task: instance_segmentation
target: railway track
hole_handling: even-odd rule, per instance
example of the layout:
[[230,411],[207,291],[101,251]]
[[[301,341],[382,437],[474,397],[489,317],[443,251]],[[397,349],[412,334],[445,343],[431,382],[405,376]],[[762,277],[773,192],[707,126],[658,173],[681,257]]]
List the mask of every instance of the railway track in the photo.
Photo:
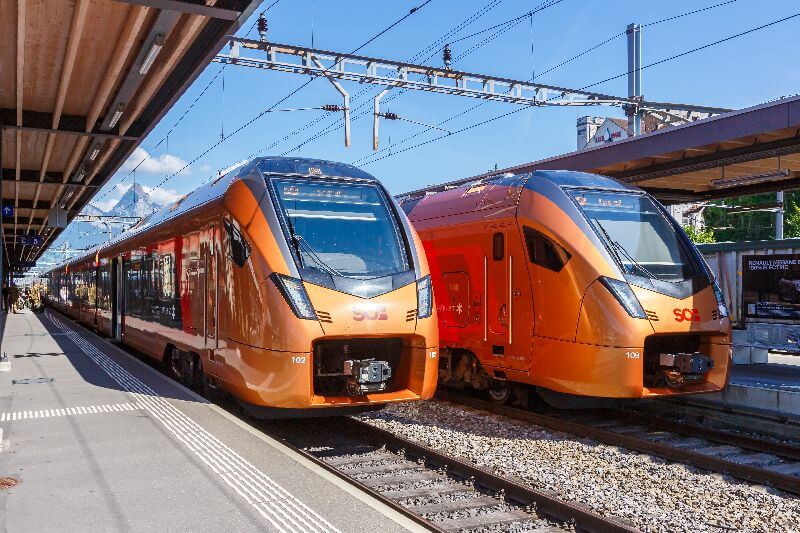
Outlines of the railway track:
[[800,496],[800,447],[782,442],[759,439],[751,436],[697,426],[656,417],[648,417],[640,414],[603,411],[595,415],[560,413],[556,417],[513,407],[501,406],[454,391],[441,389],[437,393],[438,398],[465,406],[601,442],[724,474],[749,482],[773,487]]
[[560,500],[551,494],[535,490],[515,480],[501,477],[485,470],[354,419],[342,418],[276,424],[265,422],[263,428],[311,460],[430,529],[436,531],[596,531],[631,532],[637,529],[618,520],[601,516],[582,506]]

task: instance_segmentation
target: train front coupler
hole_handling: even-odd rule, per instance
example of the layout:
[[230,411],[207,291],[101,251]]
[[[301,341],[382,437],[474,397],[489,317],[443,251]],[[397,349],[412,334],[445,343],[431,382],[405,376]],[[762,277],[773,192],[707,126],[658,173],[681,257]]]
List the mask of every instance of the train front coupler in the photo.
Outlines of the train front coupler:
[[385,361],[378,361],[374,359],[364,359],[362,360],[345,360],[343,364],[343,374],[347,376],[347,387],[348,393],[352,396],[358,396],[369,393],[384,391],[392,375],[392,371],[389,362]]
[[661,353],[659,357],[659,371],[664,377],[669,386],[677,388],[687,384],[703,381],[708,371],[714,367],[714,360],[710,357],[700,352],[695,352],[691,353]]

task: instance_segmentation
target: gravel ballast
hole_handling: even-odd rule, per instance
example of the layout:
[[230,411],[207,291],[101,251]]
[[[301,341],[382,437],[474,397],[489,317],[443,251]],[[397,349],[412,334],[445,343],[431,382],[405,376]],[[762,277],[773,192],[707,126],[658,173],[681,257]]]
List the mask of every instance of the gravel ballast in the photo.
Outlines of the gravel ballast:
[[650,456],[610,446],[449,403],[434,400],[425,402],[394,404],[377,413],[359,416],[361,420],[447,454],[466,460],[504,476],[515,477],[537,488],[552,491],[565,500],[583,503],[599,514],[621,518],[646,531],[720,531],[727,530],[800,532],[800,499],[787,494]]

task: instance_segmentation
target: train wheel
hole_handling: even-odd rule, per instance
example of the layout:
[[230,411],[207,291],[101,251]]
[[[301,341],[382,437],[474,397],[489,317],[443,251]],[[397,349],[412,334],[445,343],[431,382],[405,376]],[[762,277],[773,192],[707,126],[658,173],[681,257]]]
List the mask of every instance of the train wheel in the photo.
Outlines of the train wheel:
[[511,388],[507,381],[492,380],[488,389],[487,392],[489,399],[494,403],[498,405],[503,405],[510,402],[513,396]]
[[194,366],[194,362],[191,355],[173,348],[167,357],[167,367],[170,374],[178,381],[187,387],[191,387],[193,383]]

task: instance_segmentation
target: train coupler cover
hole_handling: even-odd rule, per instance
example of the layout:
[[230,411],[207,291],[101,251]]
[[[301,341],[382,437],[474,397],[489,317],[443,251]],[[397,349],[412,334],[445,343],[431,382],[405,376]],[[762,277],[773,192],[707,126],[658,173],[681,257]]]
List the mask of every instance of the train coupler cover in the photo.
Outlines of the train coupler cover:
[[377,361],[373,359],[367,359],[363,360],[345,360],[343,366],[343,373],[348,376],[348,392],[352,395],[361,395],[372,392],[379,392],[385,390],[392,373],[389,363],[385,361]]

